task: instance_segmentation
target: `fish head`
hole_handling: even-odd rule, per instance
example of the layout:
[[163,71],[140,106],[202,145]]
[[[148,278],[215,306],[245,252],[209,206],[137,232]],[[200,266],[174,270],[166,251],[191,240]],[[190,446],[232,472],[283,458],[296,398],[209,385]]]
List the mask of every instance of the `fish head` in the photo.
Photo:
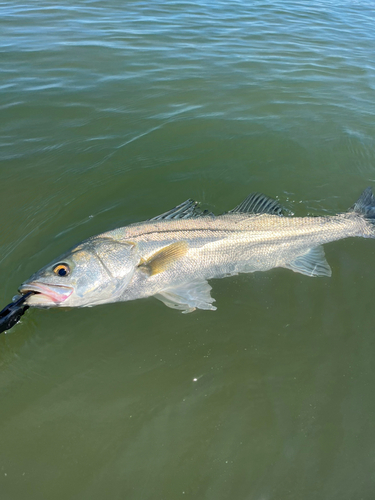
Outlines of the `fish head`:
[[116,301],[132,278],[139,260],[137,252],[137,245],[130,242],[120,242],[107,237],[99,237],[89,239],[58,258],[40,270],[23,283],[19,289],[20,293],[24,294],[30,291],[36,292],[27,298],[27,305],[37,307],[78,307],[95,305],[103,303]]

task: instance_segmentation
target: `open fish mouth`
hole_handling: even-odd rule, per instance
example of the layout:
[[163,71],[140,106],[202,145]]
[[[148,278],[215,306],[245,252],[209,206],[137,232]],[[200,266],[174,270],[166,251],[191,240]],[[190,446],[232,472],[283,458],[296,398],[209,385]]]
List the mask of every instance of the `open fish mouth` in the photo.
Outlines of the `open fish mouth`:
[[59,305],[63,303],[73,292],[73,288],[61,285],[49,285],[40,283],[32,282],[21,286],[18,291],[22,294],[29,292],[35,292],[30,296],[28,297],[26,302],[28,306],[48,306]]

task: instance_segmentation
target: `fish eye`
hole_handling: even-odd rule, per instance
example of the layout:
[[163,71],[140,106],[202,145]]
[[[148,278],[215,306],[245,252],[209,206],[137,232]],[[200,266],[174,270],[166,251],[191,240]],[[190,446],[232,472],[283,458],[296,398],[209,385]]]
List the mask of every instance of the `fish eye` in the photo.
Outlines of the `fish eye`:
[[58,276],[63,277],[67,276],[70,272],[70,269],[68,265],[64,263],[59,263],[61,264],[57,264],[53,269],[53,272]]

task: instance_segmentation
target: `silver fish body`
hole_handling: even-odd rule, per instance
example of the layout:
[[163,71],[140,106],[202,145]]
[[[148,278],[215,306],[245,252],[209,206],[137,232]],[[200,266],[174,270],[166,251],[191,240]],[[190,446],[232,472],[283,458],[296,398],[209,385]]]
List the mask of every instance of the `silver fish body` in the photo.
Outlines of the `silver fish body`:
[[283,217],[278,202],[257,194],[250,195],[244,202],[227,214],[216,216],[199,212],[193,201],[189,200],[168,212],[148,221],[113,230],[88,239],[34,275],[20,287],[21,294],[31,290],[37,292],[26,300],[28,305],[39,307],[62,306],[66,307],[89,306],[111,302],[132,300],[145,297],[154,296],[170,307],[189,312],[197,308],[215,310],[207,280],[245,273],[268,270],[277,267],[282,267],[311,276],[331,276],[331,270],[325,259],[322,244],[349,237],[357,236],[375,238],[375,199],[369,187],[349,212],[329,217]]

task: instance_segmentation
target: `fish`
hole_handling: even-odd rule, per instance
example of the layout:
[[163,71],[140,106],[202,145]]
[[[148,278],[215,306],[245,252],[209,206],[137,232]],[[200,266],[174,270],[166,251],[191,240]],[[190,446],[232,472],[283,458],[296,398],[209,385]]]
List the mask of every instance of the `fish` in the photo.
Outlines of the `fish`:
[[310,277],[331,277],[331,269],[326,259],[322,245],[337,240],[350,237],[375,238],[375,198],[369,186],[349,211],[330,216],[302,217],[287,216],[278,201],[258,193],[252,193],[241,203],[230,211],[217,216],[210,212],[201,210],[196,202],[190,199],[162,214],[145,221],[132,224],[91,237],[76,246],[40,270],[23,283],[19,289],[20,294],[34,292],[27,297],[25,304],[30,307],[46,308],[57,307],[89,307],[107,303],[133,300],[152,296],[161,301],[167,306],[187,313],[196,310],[216,310],[209,280],[276,268],[286,268]]

